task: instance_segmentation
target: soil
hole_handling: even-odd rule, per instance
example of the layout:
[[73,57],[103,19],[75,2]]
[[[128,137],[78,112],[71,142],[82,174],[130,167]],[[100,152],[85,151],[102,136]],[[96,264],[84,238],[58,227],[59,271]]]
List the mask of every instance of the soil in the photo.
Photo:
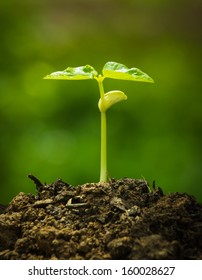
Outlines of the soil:
[[147,182],[141,179],[130,179],[112,180],[108,183],[89,183],[75,187],[64,182],[60,179],[51,184],[43,184],[32,175],[28,175],[36,185],[38,195],[20,193],[5,207],[1,205],[0,210],[0,259],[6,260],[55,259],[86,259],[140,259],[171,259],[202,259],[202,204],[198,203],[194,197],[184,193],[175,193],[164,195],[161,189],[154,186],[150,189]]

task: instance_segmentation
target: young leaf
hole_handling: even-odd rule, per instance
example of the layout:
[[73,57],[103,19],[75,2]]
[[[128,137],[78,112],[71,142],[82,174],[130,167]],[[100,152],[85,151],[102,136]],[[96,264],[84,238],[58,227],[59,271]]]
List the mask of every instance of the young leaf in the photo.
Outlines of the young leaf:
[[59,71],[51,73],[51,74],[44,77],[44,79],[48,79],[65,80],[81,80],[92,79],[99,74],[97,72],[92,66],[88,65],[85,65],[87,66],[75,67],[69,67],[63,71]]
[[121,101],[126,100],[127,100],[127,96],[121,91],[117,90],[112,90],[114,91],[110,91],[104,94],[104,99],[101,99],[100,97],[98,104],[99,109],[101,112],[105,112],[108,109],[113,105]]
[[103,75],[104,78],[108,78],[124,80],[139,81],[144,82],[148,82],[152,83],[154,82],[152,78],[148,76],[148,75],[137,68],[129,68],[122,64],[114,62],[107,62],[104,66],[102,71]]

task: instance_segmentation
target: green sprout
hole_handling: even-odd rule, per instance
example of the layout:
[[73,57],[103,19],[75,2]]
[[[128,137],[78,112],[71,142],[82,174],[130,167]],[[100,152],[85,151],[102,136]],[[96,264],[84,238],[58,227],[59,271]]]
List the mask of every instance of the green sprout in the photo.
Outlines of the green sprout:
[[100,98],[98,103],[98,107],[101,113],[101,154],[100,177],[100,182],[108,182],[107,163],[107,131],[106,112],[110,107],[116,103],[127,99],[127,97],[122,91],[116,90],[110,91],[106,93],[104,91],[103,82],[105,78],[133,81],[146,82],[154,83],[153,79],[147,75],[147,74],[136,68],[128,68],[124,65],[116,62],[107,62],[104,66],[102,70],[102,74],[98,74],[96,70],[92,66],[88,65],[79,67],[69,67],[63,71],[54,72],[49,75],[45,76],[44,79],[63,80],[82,80],[93,79],[97,80],[99,88],[100,94]]

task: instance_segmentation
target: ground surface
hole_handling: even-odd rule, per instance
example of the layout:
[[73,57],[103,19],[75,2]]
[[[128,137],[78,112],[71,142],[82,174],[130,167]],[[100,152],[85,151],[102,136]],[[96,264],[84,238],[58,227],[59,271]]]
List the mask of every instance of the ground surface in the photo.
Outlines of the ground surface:
[[146,181],[131,179],[113,180],[107,184],[87,184],[75,187],[59,180],[49,185],[44,185],[34,177],[30,175],[37,188],[38,196],[20,193],[14,198],[6,208],[0,206],[0,259],[202,259],[202,205],[197,203],[194,197],[180,193],[175,193],[164,196],[160,188],[153,188],[151,192]]

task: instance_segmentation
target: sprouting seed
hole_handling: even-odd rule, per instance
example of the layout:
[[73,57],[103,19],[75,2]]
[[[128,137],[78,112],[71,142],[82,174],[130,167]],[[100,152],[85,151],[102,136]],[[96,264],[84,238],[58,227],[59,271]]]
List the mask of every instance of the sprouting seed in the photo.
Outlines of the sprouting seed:
[[107,62],[104,66],[102,70],[102,74],[98,74],[96,70],[91,66],[89,65],[77,67],[69,67],[63,71],[54,72],[49,75],[45,76],[44,79],[63,80],[82,80],[93,79],[97,80],[99,88],[100,96],[98,103],[98,107],[101,113],[101,153],[100,176],[100,182],[108,182],[107,161],[107,132],[106,111],[112,106],[118,102],[126,100],[127,96],[122,91],[116,90],[110,91],[105,93],[103,83],[104,79],[107,78],[122,80],[134,81],[154,83],[153,79],[143,72],[137,68],[129,68],[122,64],[115,62]]

